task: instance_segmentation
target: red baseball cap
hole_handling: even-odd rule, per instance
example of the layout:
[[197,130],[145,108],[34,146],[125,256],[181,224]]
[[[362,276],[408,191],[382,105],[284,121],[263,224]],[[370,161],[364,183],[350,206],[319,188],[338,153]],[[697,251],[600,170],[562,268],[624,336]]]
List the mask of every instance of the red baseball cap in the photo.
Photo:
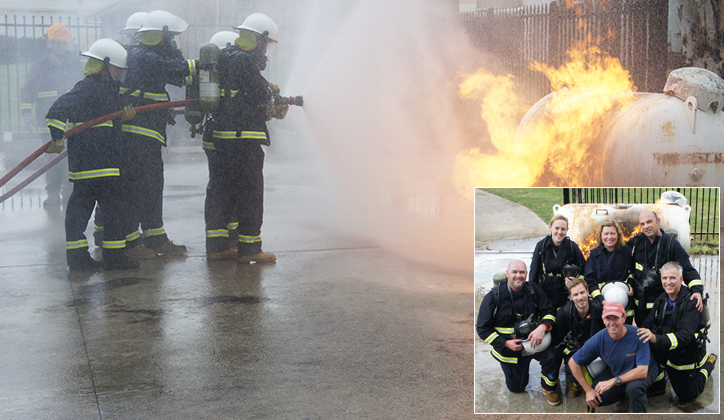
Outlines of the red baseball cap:
[[621,304],[617,302],[613,301],[614,302],[609,302],[604,306],[602,314],[602,319],[609,315],[615,315],[619,317],[625,317],[625,310]]

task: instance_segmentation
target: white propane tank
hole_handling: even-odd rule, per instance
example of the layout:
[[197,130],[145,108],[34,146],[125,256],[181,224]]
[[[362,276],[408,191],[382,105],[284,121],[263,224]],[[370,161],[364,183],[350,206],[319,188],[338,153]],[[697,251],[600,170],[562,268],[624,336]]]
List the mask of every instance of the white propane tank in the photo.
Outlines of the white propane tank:
[[[656,212],[661,222],[661,229],[674,229],[677,233],[677,239],[688,253],[691,239],[690,235],[691,231],[689,222],[691,207],[687,205],[668,204],[568,204],[562,206],[555,204],[553,208],[554,215],[563,215],[569,220],[568,236],[581,247],[587,243],[593,242],[595,248],[595,240],[598,228],[602,222],[608,219],[614,219],[619,221],[624,229],[624,236],[628,235],[638,227],[638,215],[645,210],[652,210]],[[672,193],[667,191],[662,194],[662,203],[664,195]]]

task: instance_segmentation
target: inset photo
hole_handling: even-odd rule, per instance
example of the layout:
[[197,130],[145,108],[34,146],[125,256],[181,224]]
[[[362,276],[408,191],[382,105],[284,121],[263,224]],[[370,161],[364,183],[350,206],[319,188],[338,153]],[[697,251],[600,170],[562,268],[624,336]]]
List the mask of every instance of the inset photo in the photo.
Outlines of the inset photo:
[[720,353],[719,238],[719,188],[479,188],[475,190],[474,337],[474,409],[477,414],[530,413],[719,413],[720,374],[717,364]]

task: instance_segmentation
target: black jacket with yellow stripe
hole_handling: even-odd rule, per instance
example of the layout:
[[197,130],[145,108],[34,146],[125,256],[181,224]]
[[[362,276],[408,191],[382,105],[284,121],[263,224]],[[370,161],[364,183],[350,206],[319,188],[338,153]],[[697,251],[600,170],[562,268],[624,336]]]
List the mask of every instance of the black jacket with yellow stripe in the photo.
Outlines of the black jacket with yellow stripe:
[[[71,91],[58,98],[51,106],[46,115],[46,121],[51,133],[51,139],[56,140],[63,138],[64,132],[83,123],[108,114],[122,110],[121,99],[118,93],[118,83],[103,80],[104,72],[87,76],[75,85]],[[68,153],[69,179],[75,181],[121,175],[122,159],[121,126],[119,121],[106,121],[66,139]]]
[[[170,47],[164,43],[152,47],[139,42],[128,48],[128,57],[127,61],[128,73],[120,93],[126,98],[125,103],[131,103],[134,107],[168,102],[170,99],[165,87],[168,84],[179,86],[192,83],[197,73],[196,60],[185,60],[179,50]],[[137,134],[165,146],[166,142],[166,126],[171,120],[170,110],[165,109],[140,113],[122,125],[125,133]]]
[[215,121],[213,129],[213,141],[257,142],[266,145],[270,144],[269,135],[266,123],[266,111],[272,102],[272,94],[268,82],[262,75],[253,58],[253,52],[243,50],[235,45],[222,49],[219,62],[219,69],[221,96],[220,108],[215,115]]
[[491,353],[494,358],[502,362],[516,364],[521,355],[521,351],[513,351],[505,347],[506,341],[515,337],[515,326],[519,319],[526,319],[533,313],[533,321],[548,324],[548,331],[556,325],[555,309],[542,288],[537,283],[525,282],[523,287],[525,300],[524,305],[524,314],[517,315],[507,285],[507,281],[498,286],[497,294],[492,290],[483,298],[477,318],[476,329],[480,338],[493,347]]
[[651,345],[652,355],[659,364],[678,370],[688,370],[699,368],[706,362],[708,355],[705,346],[698,343],[703,325],[701,314],[696,307],[697,300],[691,300],[691,294],[684,284],[674,302],[674,306],[670,307],[667,294],[663,293],[655,300],[653,308],[641,326],[649,329],[656,334],[656,344]]

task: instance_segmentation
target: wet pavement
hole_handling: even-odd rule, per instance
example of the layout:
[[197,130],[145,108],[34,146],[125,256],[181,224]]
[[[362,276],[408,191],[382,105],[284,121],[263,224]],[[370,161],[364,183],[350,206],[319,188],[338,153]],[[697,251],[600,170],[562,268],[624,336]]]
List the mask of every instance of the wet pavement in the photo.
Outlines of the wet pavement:
[[408,259],[337,229],[339,221],[331,207],[336,193],[325,174],[302,153],[268,152],[266,163],[266,209],[263,229],[264,249],[277,255],[277,264],[239,266],[234,262],[205,261],[203,207],[207,176],[205,156],[198,152],[166,160],[165,227],[172,241],[189,246],[188,256],[141,262],[141,269],[117,272],[69,273],[65,264],[62,213],[42,210],[43,184],[39,180],[0,207],[0,273],[0,419],[339,418],[473,418],[471,275]]
[[[490,354],[491,346],[475,335],[475,413],[586,413],[585,394],[573,399],[565,395],[561,404],[557,406],[550,406],[541,391],[540,378],[541,371],[538,362],[532,361],[530,367],[530,382],[525,392],[516,394],[508,391],[500,365]],[[543,237],[531,238],[522,238],[519,237],[485,242],[484,251],[475,251],[475,318],[484,295],[493,287],[493,276],[497,273],[505,271],[509,262],[515,259],[522,259],[529,267],[535,245]],[[666,394],[649,398],[649,413],[718,413],[720,404],[720,389],[721,363],[717,360],[717,364],[708,381],[704,391],[695,401],[683,407],[678,407],[672,400],[671,388],[668,384]],[[710,295],[709,307],[713,325],[708,335],[711,341],[707,347],[710,352],[720,355],[720,330],[721,322],[719,286],[719,257],[702,257],[694,256],[691,261],[702,277],[705,289]],[[559,379],[565,393],[565,373],[561,367]],[[611,406],[598,408],[596,413],[611,413]]]

